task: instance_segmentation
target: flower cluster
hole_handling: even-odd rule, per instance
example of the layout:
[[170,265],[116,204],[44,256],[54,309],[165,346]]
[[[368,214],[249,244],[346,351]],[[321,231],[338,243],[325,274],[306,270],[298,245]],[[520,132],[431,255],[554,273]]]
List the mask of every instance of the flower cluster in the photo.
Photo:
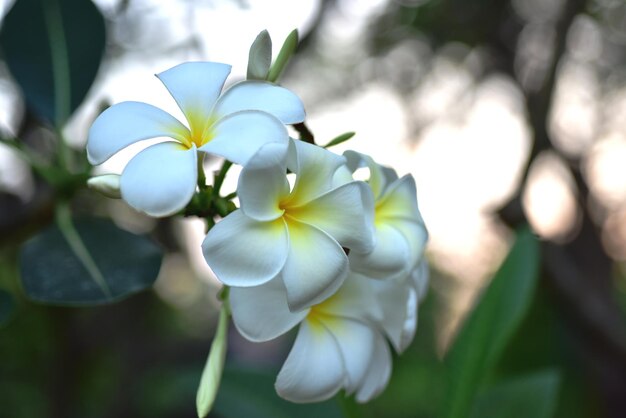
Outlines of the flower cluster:
[[[418,303],[424,295],[428,279],[428,267],[423,256],[427,233],[418,209],[414,179],[410,175],[399,178],[392,169],[377,164],[371,157],[351,151],[339,155],[319,146],[289,137],[285,125],[303,122],[305,115],[301,100],[289,90],[264,81],[243,81],[220,93],[230,69],[228,65],[205,62],[182,64],[158,75],[183,112],[187,124],[150,105],[131,101],[114,105],[101,114],[90,130],[87,148],[90,161],[98,165],[133,142],[164,136],[174,139],[145,148],[131,160],[119,178],[121,197],[136,209],[157,217],[180,212],[200,190],[197,185],[204,153],[215,154],[242,166],[236,193],[241,207],[222,214],[222,219],[210,229],[201,247],[205,258],[219,280],[230,288],[228,302],[236,328],[250,341],[269,341],[298,326],[296,340],[277,378],[276,389],[281,396],[295,402],[311,402],[329,398],[342,389],[362,403],[376,396],[386,385],[391,374],[391,345],[399,354],[409,345],[415,333]],[[353,177],[364,169],[370,173],[364,182]]]

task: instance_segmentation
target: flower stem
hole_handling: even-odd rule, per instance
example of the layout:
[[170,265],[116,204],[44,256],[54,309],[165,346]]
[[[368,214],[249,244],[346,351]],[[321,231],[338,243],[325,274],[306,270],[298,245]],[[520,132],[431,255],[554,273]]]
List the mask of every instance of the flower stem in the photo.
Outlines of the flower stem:
[[359,418],[359,412],[356,404],[353,398],[346,396],[346,394],[341,391],[336,397],[342,411],[345,418]]
[[219,171],[215,176],[214,181],[212,195],[213,199],[219,197],[220,190],[223,184],[226,175],[233,163],[225,159]]
[[206,180],[206,176],[204,171],[204,167],[203,163],[204,159],[204,153],[198,153],[197,162],[197,181],[198,187],[201,191],[207,189]]

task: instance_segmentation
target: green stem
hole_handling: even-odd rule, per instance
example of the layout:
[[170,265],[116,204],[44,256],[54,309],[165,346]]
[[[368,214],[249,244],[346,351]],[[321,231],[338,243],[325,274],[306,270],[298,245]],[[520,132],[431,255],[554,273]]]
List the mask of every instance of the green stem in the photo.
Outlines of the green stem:
[[77,231],[74,226],[71,217],[71,213],[67,202],[62,201],[57,204],[55,215],[56,222],[61,232],[72,250],[88,272],[94,281],[102,291],[108,298],[112,298],[111,292],[99,268],[96,264]]
[[45,165],[40,159],[40,158],[33,154],[26,148],[16,139],[12,139],[0,138],[0,143],[5,145],[14,149],[21,158],[34,168],[39,168]]
[[233,163],[225,159],[218,173],[215,175],[213,187],[212,196],[214,199],[218,197],[226,175]]
[[353,398],[346,396],[344,392],[340,392],[336,397],[345,418],[359,418],[359,412],[356,404]]
[[197,169],[198,173],[197,178],[197,183],[200,190],[203,190],[207,189],[206,180],[206,176],[204,171],[204,167],[203,163],[204,159],[204,153],[198,153],[197,160]]

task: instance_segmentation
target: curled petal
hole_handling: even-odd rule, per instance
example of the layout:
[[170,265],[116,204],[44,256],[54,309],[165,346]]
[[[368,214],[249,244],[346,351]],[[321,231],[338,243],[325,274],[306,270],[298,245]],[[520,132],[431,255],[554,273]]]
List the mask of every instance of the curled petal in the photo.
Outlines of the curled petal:
[[106,109],[93,123],[88,133],[87,148],[88,159],[91,164],[101,164],[122,149],[136,142],[147,139],[159,137],[169,137],[185,143],[189,130],[175,118],[166,112],[149,104],[129,101],[116,104]]
[[351,252],[349,256],[351,269],[372,278],[385,279],[404,273],[411,265],[410,249],[406,238],[399,230],[385,223],[377,225],[375,233],[376,244],[373,251],[367,253]]
[[157,75],[173,97],[189,122],[192,130],[197,129],[202,130],[210,118],[212,109],[231,70],[231,66],[226,64],[211,62],[185,62]]
[[358,403],[365,403],[377,396],[387,385],[391,376],[392,362],[391,352],[386,341],[380,334],[376,334],[374,353],[368,371],[356,392],[355,397]]
[[420,302],[424,299],[428,290],[429,279],[430,277],[428,260],[424,256],[411,273],[410,277],[416,290],[418,298]]
[[314,226],[326,232],[343,246],[359,252],[370,252],[374,247],[374,235],[373,218],[374,208],[370,190],[364,182],[351,182],[328,192],[302,206],[290,209],[289,215],[298,220]]
[[210,230],[202,245],[203,254],[208,264],[221,282],[227,285],[243,287],[257,286],[267,282],[276,276],[282,269],[288,254],[289,241],[285,225],[282,220],[267,222],[260,222],[245,216],[241,210],[237,210],[226,217]]
[[296,181],[290,199],[290,206],[296,206],[305,204],[330,190],[333,186],[334,174],[345,162],[345,158],[322,148],[299,140],[291,139],[290,142],[287,165],[290,170],[297,174]]
[[278,394],[289,401],[302,403],[322,401],[331,397],[338,392],[344,382],[345,370],[344,361],[339,346],[330,331],[317,320],[307,320],[302,323],[293,346],[286,360],[277,377],[275,385]]
[[423,224],[412,221],[402,218],[396,218],[391,223],[393,227],[400,231],[405,238],[408,244],[409,252],[408,267],[407,274],[423,257],[425,248],[428,238],[428,232]]
[[398,353],[403,352],[408,346],[414,338],[417,322],[417,294],[414,288],[410,286],[410,282],[406,280],[388,280],[374,282],[373,286],[377,289],[378,299],[383,311],[383,319],[380,323],[382,327]]
[[359,168],[365,166],[369,169],[370,173],[368,182],[377,201],[380,198],[384,192],[387,185],[387,176],[385,175],[384,168],[378,164],[368,155],[349,150],[343,153],[347,161],[347,165],[352,172],[356,171]]
[[237,189],[242,211],[248,216],[261,221],[272,220],[277,218],[283,214],[284,210],[279,207],[280,200],[289,193],[289,184],[286,177],[286,170],[285,161],[287,145],[278,143],[270,143],[262,146],[243,169],[240,175]]
[[406,175],[390,185],[386,191],[384,196],[377,203],[376,214],[377,218],[385,219],[398,217],[412,220],[416,222],[423,223],[417,204],[417,200],[415,182],[411,175]]
[[257,111],[243,111],[231,114],[219,120],[212,128],[213,138],[198,149],[202,151],[219,155],[237,164],[246,165],[252,156],[264,145],[268,143],[281,143],[286,148],[289,138],[285,127],[280,121],[268,113]]
[[341,351],[346,372],[346,380],[344,386],[348,394],[354,392],[361,384],[366,374],[374,353],[375,344],[376,331],[369,326],[359,321],[348,319],[329,317],[320,315],[319,319],[323,324],[333,335],[339,346]]
[[334,174],[332,183],[332,187],[335,188],[350,182],[354,181],[353,177],[351,172],[346,165],[343,165],[338,168]]
[[245,110],[258,110],[272,114],[285,124],[292,124],[304,121],[305,117],[305,113],[303,103],[294,93],[287,89],[267,82],[259,81],[243,81],[232,86],[219,98],[215,106],[214,113],[220,116],[225,116],[229,114]]
[[315,310],[329,316],[348,318],[359,320],[367,319],[377,322],[382,321],[384,314],[373,286],[374,283],[378,283],[356,273],[350,272],[343,284],[337,291],[337,292],[321,304],[315,306]]
[[188,149],[177,143],[171,142],[164,142],[149,147],[139,153],[129,161],[120,178],[120,186],[122,198],[132,207],[149,215],[158,217],[172,215],[186,206],[195,191],[197,179],[197,151],[195,147]]
[[289,219],[288,224],[290,244],[289,253],[282,274],[287,291],[288,304],[291,311],[298,311],[325,300],[335,292],[342,284],[348,272],[348,263],[347,258],[342,248],[334,239],[324,232],[312,226]]
[[303,320],[308,314],[308,310],[292,313],[287,306],[286,291],[279,277],[259,286],[244,288],[231,287],[229,299],[235,326],[244,337],[251,341],[259,342],[271,340],[285,333]]

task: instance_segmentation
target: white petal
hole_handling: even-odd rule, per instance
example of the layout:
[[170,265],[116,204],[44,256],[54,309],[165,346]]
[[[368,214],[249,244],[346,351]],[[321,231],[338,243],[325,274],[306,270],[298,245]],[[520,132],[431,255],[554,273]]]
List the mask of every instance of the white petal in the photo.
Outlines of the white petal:
[[287,291],[288,303],[291,311],[297,311],[318,303],[328,298],[341,286],[348,272],[348,260],[341,246],[327,234],[312,226],[291,220],[288,222],[289,236],[289,253],[282,274]]
[[428,291],[429,277],[430,279],[429,265],[428,261],[424,256],[421,261],[417,265],[411,273],[411,279],[416,290],[418,298],[420,302],[424,299]]
[[197,151],[195,147],[187,149],[180,144],[172,142],[164,142],[149,147],[139,153],[129,161],[121,176],[120,182],[122,198],[132,207],[151,216],[167,216],[175,213],[185,207],[195,192],[197,179]]
[[277,219],[285,211],[279,207],[280,200],[290,192],[286,174],[286,154],[287,148],[286,144],[274,143],[269,143],[260,148],[243,169],[240,175],[237,189],[242,211],[248,216],[261,221]]
[[328,399],[338,392],[344,382],[345,374],[345,369],[340,349],[334,337],[318,320],[307,320],[302,323],[293,346],[286,360],[277,377],[275,385],[277,393],[282,397],[293,402],[315,402]]
[[366,374],[374,353],[376,332],[373,328],[359,321],[320,315],[319,319],[334,336],[340,348],[346,370],[346,381],[344,385],[347,393],[349,394],[355,391],[361,384]]
[[101,164],[123,148],[141,140],[159,137],[170,137],[183,142],[188,134],[188,129],[175,118],[164,111],[149,104],[137,102],[122,102],[107,108],[94,122],[89,131],[87,143],[87,153],[90,164]]
[[267,282],[276,276],[282,269],[288,254],[289,241],[285,225],[282,220],[267,222],[260,222],[247,217],[241,210],[237,210],[226,217],[210,230],[202,245],[203,253],[207,262],[220,281],[226,285],[243,287],[256,286]]
[[289,215],[295,219],[317,227],[330,235],[344,247],[361,252],[370,252],[374,248],[373,201],[369,187],[364,182],[351,182],[328,192],[304,205],[289,210]]
[[245,165],[256,152],[264,145],[268,143],[282,143],[286,148],[289,138],[285,127],[280,121],[271,115],[260,111],[244,111],[231,114],[221,119],[211,128],[214,136],[211,140],[199,148],[202,151],[219,155],[237,164]]
[[387,178],[384,172],[384,168],[378,164],[368,155],[349,150],[343,153],[346,158],[348,166],[352,172],[356,171],[359,168],[365,166],[369,169],[370,173],[368,182],[373,192],[375,199],[378,200],[382,195],[387,185]]
[[383,337],[378,334],[375,340],[375,349],[374,354],[366,375],[355,395],[357,402],[364,403],[369,401],[379,394],[387,385],[391,376],[392,364],[392,359],[390,350],[387,343]]
[[271,114],[278,118],[283,124],[292,124],[304,121],[305,117],[305,113],[303,104],[299,97],[289,90],[285,88],[266,82],[260,81],[243,81],[232,86],[219,98],[215,106],[214,112],[220,116],[225,116],[229,114],[244,110],[260,110]]
[[315,306],[315,310],[330,316],[356,319],[357,320],[371,320],[375,322],[379,322],[383,320],[384,313],[379,303],[377,293],[372,285],[377,282],[352,272],[350,272],[343,284],[336,293],[322,303]]
[[415,265],[422,259],[428,238],[428,233],[423,224],[401,218],[396,218],[389,222],[395,228],[403,234],[409,246],[409,259],[408,266],[410,270]]
[[302,205],[314,199],[330,190],[333,186],[334,174],[345,162],[345,158],[335,154],[325,149],[299,140],[291,139],[290,142],[287,166],[292,172],[296,173],[296,182],[292,191],[290,201],[293,206]]
[[350,182],[354,181],[352,174],[348,167],[345,165],[341,165],[335,172],[333,176],[332,187],[335,188]]
[[202,130],[210,118],[212,109],[221,91],[225,81],[231,69],[230,65],[212,62],[187,62],[178,65],[157,75],[173,97],[189,122],[193,130],[195,129]]
[[417,321],[417,293],[408,280],[388,280],[373,282],[373,286],[377,288],[378,294],[378,300],[382,308],[384,315],[383,320],[379,323],[389,338],[397,352],[400,353],[404,351],[414,338]]
[[276,278],[262,285],[258,286],[245,288],[231,287],[229,298],[234,324],[242,335],[249,340],[259,342],[271,340],[285,333],[302,321],[310,311],[304,310],[293,314],[288,307],[286,297],[286,290],[280,278]]
[[390,218],[399,217],[414,221],[419,223],[423,223],[417,204],[415,181],[411,175],[406,175],[395,182],[390,184],[383,197],[377,202],[376,213],[377,218]]
[[376,225],[375,236],[376,244],[373,251],[368,253],[351,252],[349,256],[351,269],[372,278],[385,279],[404,273],[412,266],[408,242],[404,235],[399,230],[388,224],[384,223]]

